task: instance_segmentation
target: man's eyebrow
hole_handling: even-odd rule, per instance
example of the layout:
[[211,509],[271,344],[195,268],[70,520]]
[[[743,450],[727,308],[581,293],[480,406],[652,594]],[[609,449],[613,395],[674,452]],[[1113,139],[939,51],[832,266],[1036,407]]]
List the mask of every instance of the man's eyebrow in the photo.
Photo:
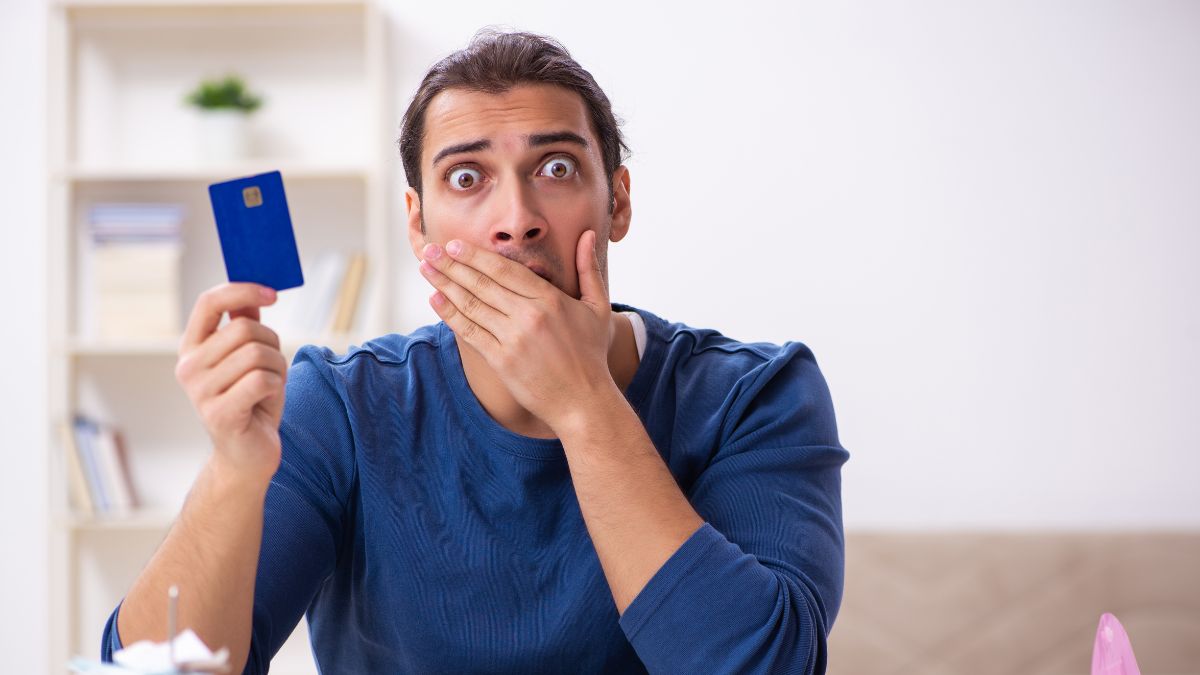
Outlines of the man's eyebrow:
[[589,144],[583,137],[576,133],[569,131],[559,131],[557,132],[529,135],[528,142],[529,147],[536,147],[561,142],[567,142],[576,144],[587,150]]
[[434,158],[432,164],[436,166],[441,160],[450,155],[473,152],[487,149],[491,147],[491,141],[484,139],[448,146],[439,151]]
[[[568,131],[560,131],[538,134],[531,134],[528,138],[528,147],[537,147],[562,142],[573,143],[585,149],[589,147],[586,139],[574,132]],[[477,140],[448,146],[439,151],[434,157],[432,163],[435,167],[442,160],[451,155],[467,153],[490,149],[492,143],[486,139]]]

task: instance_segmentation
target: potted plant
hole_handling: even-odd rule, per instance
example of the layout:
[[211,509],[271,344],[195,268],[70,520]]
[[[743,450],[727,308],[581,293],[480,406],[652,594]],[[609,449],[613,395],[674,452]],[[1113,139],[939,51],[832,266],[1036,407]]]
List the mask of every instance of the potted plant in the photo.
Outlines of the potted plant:
[[201,158],[216,161],[223,161],[244,158],[248,153],[248,124],[250,115],[262,105],[262,97],[247,92],[243,79],[235,74],[230,74],[221,79],[205,79],[191,92],[187,95],[185,101],[199,111],[199,125],[198,141]]

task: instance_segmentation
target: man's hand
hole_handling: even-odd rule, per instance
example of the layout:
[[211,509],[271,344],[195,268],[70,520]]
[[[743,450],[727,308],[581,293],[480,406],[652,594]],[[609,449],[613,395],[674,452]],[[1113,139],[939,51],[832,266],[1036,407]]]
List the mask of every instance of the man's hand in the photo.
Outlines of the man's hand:
[[[240,282],[217,285],[201,294],[192,311],[181,342],[175,374],[199,415],[213,442],[215,465],[228,470],[224,473],[266,485],[280,464],[281,447],[279,428],[284,402],[288,363],[281,351],[279,336],[260,322],[260,307],[272,304],[277,296],[273,289],[258,284]],[[231,321],[218,329],[222,316],[228,312]]]
[[426,246],[421,271],[438,290],[429,301],[458,336],[483,355],[521,405],[544,421],[561,438],[580,508],[619,612],[623,613],[658,570],[704,522],[684,496],[639,419],[615,383],[608,368],[607,355],[611,340],[611,308],[595,252],[596,233],[588,231],[581,236],[576,249],[581,300],[573,299],[523,265],[486,250],[464,244],[449,255],[433,245]]
[[612,338],[611,308],[595,251],[596,233],[587,229],[578,240],[576,261],[581,299],[575,300],[522,264],[455,239],[444,247],[428,243],[423,252],[422,273],[437,290],[430,298],[431,305],[458,337],[477,350],[500,376],[518,403],[555,430],[597,394],[616,388],[608,364],[608,353]]

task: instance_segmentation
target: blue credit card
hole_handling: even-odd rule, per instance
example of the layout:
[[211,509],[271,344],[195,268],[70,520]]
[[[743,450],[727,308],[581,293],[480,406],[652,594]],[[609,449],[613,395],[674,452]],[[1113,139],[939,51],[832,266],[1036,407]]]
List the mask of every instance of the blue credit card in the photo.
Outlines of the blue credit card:
[[209,192],[229,282],[254,282],[280,290],[304,285],[301,266],[280,171],[274,171],[209,185]]

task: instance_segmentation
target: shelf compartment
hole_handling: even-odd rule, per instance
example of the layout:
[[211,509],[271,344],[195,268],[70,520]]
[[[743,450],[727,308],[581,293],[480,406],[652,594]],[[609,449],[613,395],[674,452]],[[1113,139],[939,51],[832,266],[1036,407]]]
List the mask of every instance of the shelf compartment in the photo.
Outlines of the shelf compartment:
[[176,3],[167,5],[73,4],[72,65],[76,75],[71,96],[78,104],[68,124],[72,131],[67,162],[78,166],[175,165],[192,162],[203,156],[198,145],[198,113],[183,100],[201,79],[238,73],[253,93],[261,93],[265,103],[250,116],[251,156],[324,163],[363,165],[378,154],[372,127],[375,120],[366,51],[367,20],[361,3],[309,4],[300,11],[293,5]]
[[366,167],[350,164],[335,164],[301,163],[284,160],[276,162],[269,159],[255,159],[237,163],[207,166],[191,164],[148,166],[122,166],[96,167],[74,166],[56,173],[52,178],[70,181],[78,184],[93,183],[219,182],[277,170],[289,181],[344,180],[367,181],[371,173]]
[[[71,342],[68,349],[79,347],[86,351],[160,353],[167,352],[170,339],[97,342],[92,331],[94,305],[91,285],[90,236],[88,230],[88,210],[93,204],[109,202],[166,202],[183,204],[185,216],[182,231],[184,256],[180,274],[180,335],[200,292],[228,281],[206,186],[190,182],[149,181],[141,183],[88,183],[76,186],[72,241],[73,304],[69,309]],[[284,182],[303,270],[308,274],[322,253],[368,251],[364,182],[356,180],[298,181],[286,176]],[[352,335],[364,335],[378,311],[378,270],[371,269],[381,258],[373,254],[369,259],[367,276]],[[280,323],[282,307],[269,306],[262,309],[262,321],[280,334],[282,341],[293,343],[309,340],[338,342],[337,336],[323,336]],[[307,302],[313,290],[306,275],[306,285],[282,291],[278,304]],[[177,350],[177,341],[169,350]]]

